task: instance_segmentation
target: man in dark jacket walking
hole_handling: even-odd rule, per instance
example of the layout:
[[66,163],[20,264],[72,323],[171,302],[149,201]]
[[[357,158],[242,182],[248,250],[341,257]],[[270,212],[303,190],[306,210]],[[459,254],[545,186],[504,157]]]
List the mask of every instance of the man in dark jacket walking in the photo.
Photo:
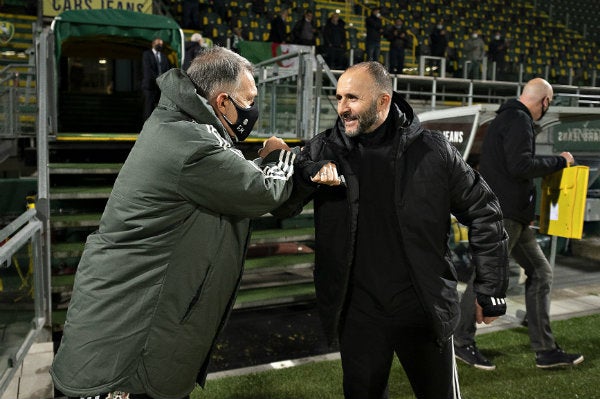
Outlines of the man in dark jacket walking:
[[162,94],[159,104],[147,121],[117,178],[96,232],[89,236],[78,268],[61,344],[50,370],[55,386],[65,394],[72,396],[126,397],[131,392],[138,399],[170,399],[187,397],[197,383],[204,383],[211,351],[234,303],[250,234],[250,220],[274,209],[287,199],[292,189],[293,156],[283,141],[274,137],[266,141],[258,162],[246,160],[233,143],[246,138],[259,115],[254,101],[257,94],[252,65],[244,58],[224,48],[216,47],[205,51],[194,60],[186,73],[178,69],[170,69],[157,80]]
[[507,242],[497,199],[478,174],[465,163],[459,153],[440,133],[423,129],[410,106],[393,90],[391,76],[379,62],[363,62],[350,67],[340,76],[336,93],[339,117],[335,126],[311,139],[303,148],[295,165],[294,190],[291,199],[273,213],[279,217],[298,213],[306,202],[314,200],[316,244],[314,277],[319,310],[327,338],[340,342],[345,398],[381,399],[385,391],[394,353],[399,357],[417,397],[423,399],[455,398],[459,396],[451,335],[459,319],[457,279],[447,242],[451,214],[470,229],[470,243],[476,269],[477,321],[488,323],[506,312],[504,293],[506,288]]
[[[552,282],[552,270],[549,263],[536,240],[535,232],[529,227],[535,216],[536,192],[533,178],[544,176],[565,168],[574,162],[573,156],[567,151],[555,156],[536,156],[534,121],[540,120],[548,110],[553,96],[552,86],[544,79],[536,78],[527,83],[519,99],[511,99],[501,106],[496,117],[489,126],[482,147],[480,172],[497,196],[500,203],[504,219],[504,224],[509,237],[509,253],[525,271],[527,278],[525,286],[525,296],[529,337],[532,350],[536,352],[536,365],[540,368],[549,368],[582,363],[583,355],[565,353],[557,344],[551,330],[549,317],[550,303],[550,290]],[[472,366],[478,353],[474,343],[475,328],[468,332],[462,331],[456,337],[456,355]]]

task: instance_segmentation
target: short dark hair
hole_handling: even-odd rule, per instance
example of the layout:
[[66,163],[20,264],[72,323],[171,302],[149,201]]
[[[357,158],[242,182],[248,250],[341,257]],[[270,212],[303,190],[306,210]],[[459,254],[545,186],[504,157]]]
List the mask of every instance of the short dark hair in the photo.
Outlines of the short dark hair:
[[376,85],[379,90],[388,94],[391,96],[393,93],[393,84],[392,79],[389,73],[384,66],[380,63],[376,61],[365,61],[352,65],[345,71],[349,71],[357,69],[365,69],[368,73],[373,79]]

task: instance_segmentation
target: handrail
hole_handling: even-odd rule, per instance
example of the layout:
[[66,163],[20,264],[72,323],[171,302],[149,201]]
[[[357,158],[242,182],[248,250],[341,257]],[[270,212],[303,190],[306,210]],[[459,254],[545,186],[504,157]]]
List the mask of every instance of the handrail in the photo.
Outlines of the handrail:
[[260,68],[266,66],[285,60],[300,56],[301,55],[310,54],[310,52],[304,51],[295,51],[297,52],[293,52],[285,54],[275,57],[269,59],[253,65],[256,68]]
[[0,242],[4,242],[8,237],[18,230],[24,225],[30,221],[36,214],[36,209],[29,209],[22,214],[16,219],[1,230],[0,231]]
[[14,261],[16,266],[15,256],[24,246],[29,245],[29,261],[32,268],[30,293],[33,297],[33,317],[30,328],[22,338],[20,337],[11,344],[19,349],[9,354],[9,360],[6,369],[0,370],[0,395],[4,394],[22,364],[25,357],[41,330],[50,323],[50,291],[49,286],[46,282],[45,270],[42,261],[42,241],[43,223],[37,218],[35,209],[29,209],[0,231],[0,267],[10,267]]

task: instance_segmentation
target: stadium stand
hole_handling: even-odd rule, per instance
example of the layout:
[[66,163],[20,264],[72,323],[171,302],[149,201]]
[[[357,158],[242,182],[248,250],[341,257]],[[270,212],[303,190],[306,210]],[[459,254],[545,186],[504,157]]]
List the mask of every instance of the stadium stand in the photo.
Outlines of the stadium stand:
[[[405,1],[380,1],[385,24],[392,24],[394,17],[404,18],[406,28],[414,35],[414,46],[406,58],[406,66],[416,69],[418,55],[429,53],[429,31],[439,18],[443,17],[450,34],[449,53],[454,54],[448,62],[456,77],[462,77],[463,44],[472,30],[478,30],[487,43],[496,31],[504,32],[511,45],[505,59],[509,72],[508,79],[515,78],[521,63],[525,69],[525,80],[535,76],[543,76],[546,72],[555,83],[580,85],[588,84],[600,67],[600,59],[598,53],[599,29],[593,20],[600,5],[596,0],[578,0],[574,1],[556,0],[534,4],[529,1],[516,1],[508,8],[502,0],[485,0],[474,2],[467,0],[435,0]],[[305,8],[313,8],[318,25],[323,26],[329,14],[339,9],[342,19],[347,23],[348,50],[364,51],[364,19],[369,11],[369,2],[355,1],[353,7],[346,3],[319,0],[307,1],[287,1],[275,0],[265,1],[266,13],[259,16],[253,12],[251,2],[225,1],[229,25],[217,28],[219,20],[208,2],[201,0],[207,11],[203,33],[220,44],[225,46],[232,26],[241,27],[247,40],[264,41],[268,36],[271,17],[287,4],[292,8],[288,21],[289,26],[299,19]],[[175,18],[181,18],[180,1],[171,0],[170,6]],[[387,51],[389,42],[382,40],[382,53]],[[317,52],[321,42],[317,38]],[[386,62],[383,55],[381,61]]]

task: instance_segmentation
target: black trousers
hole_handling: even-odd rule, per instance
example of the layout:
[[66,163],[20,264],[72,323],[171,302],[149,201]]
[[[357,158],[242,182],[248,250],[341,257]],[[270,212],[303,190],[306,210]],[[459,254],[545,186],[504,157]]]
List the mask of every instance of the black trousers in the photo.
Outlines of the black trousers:
[[452,340],[448,340],[442,347],[438,345],[431,330],[423,326],[413,325],[381,323],[370,321],[345,320],[340,337],[340,352],[342,361],[344,394],[346,399],[380,399],[387,398],[387,386],[394,353],[398,358],[408,378],[417,399],[453,399],[460,398]]

